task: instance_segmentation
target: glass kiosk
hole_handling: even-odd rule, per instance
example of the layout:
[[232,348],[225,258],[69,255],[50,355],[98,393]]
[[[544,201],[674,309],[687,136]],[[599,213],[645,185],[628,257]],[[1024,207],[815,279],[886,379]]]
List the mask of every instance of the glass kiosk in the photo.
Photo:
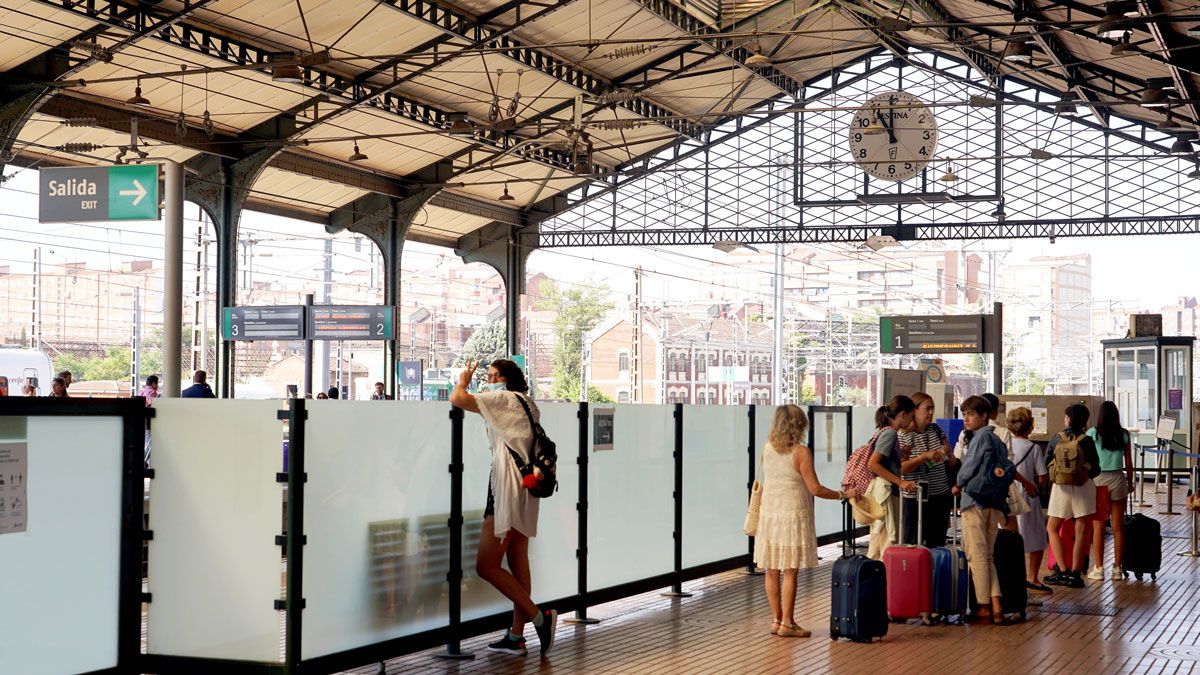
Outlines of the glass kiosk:
[[[1194,337],[1180,336],[1103,339],[1104,361],[1104,397],[1116,403],[1124,426],[1136,429],[1153,439],[1158,417],[1174,417],[1176,421],[1174,437],[1176,451],[1190,452],[1193,447],[1192,390]],[[1185,457],[1175,457],[1175,469],[1184,468],[1187,464]]]

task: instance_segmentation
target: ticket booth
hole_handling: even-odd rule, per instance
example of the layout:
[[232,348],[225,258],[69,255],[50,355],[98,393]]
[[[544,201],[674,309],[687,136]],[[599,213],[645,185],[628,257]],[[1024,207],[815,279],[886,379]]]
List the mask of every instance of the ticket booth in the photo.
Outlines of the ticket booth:
[[[1175,428],[1175,450],[1187,452],[1193,447],[1193,351],[1194,337],[1180,336],[1116,339],[1102,341],[1104,356],[1104,397],[1116,403],[1124,426],[1153,434],[1160,417],[1174,417],[1177,421]],[[1184,458],[1177,458],[1176,468],[1185,466]]]

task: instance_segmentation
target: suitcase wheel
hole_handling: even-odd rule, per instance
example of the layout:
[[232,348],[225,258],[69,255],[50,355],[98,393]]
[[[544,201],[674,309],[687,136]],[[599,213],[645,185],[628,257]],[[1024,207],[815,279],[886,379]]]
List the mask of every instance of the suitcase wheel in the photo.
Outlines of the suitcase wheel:
[[1142,581],[1143,577],[1143,573],[1135,573],[1135,577],[1137,581]]
[[1156,573],[1151,573],[1151,577],[1152,581],[1156,581],[1157,577],[1156,578]]

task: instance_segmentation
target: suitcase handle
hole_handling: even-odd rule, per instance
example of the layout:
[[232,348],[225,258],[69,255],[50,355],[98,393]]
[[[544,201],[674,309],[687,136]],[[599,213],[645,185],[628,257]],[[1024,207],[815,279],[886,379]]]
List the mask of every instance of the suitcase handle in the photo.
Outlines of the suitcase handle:
[[923,507],[925,499],[924,495],[926,488],[926,484],[918,480],[916,497],[917,505],[917,529],[916,542],[910,545],[903,541],[904,537],[904,503],[906,498],[903,491],[900,492],[899,507],[899,525],[900,531],[898,535],[901,541],[899,545],[910,546],[920,546],[923,539]]

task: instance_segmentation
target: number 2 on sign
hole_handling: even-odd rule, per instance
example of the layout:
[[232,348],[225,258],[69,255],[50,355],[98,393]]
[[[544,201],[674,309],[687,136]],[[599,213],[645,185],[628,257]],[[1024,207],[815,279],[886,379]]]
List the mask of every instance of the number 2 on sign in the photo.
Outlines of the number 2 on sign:
[[384,324],[381,323],[376,325],[376,335],[383,335],[384,333]]

